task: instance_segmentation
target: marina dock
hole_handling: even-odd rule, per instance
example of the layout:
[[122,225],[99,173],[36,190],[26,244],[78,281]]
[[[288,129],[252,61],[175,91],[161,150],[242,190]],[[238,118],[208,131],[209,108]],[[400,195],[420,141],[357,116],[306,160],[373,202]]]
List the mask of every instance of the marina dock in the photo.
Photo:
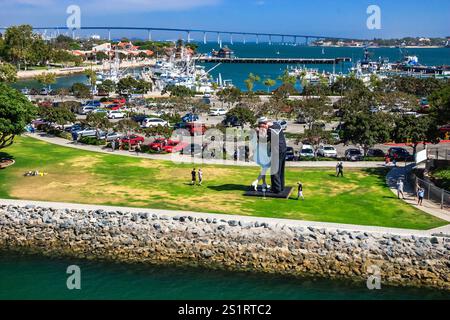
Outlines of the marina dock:
[[202,56],[193,58],[200,63],[230,63],[253,64],[301,64],[305,65],[314,64],[329,64],[327,65],[337,64],[345,62],[352,62],[351,58],[345,57],[328,59],[318,58],[320,59],[310,58],[229,58],[213,57]]

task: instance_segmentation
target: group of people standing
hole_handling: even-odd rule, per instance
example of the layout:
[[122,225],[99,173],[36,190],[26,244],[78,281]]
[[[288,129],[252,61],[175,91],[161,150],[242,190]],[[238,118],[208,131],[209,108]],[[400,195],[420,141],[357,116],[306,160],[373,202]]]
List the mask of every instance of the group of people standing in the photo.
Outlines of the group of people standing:
[[[400,199],[400,197],[404,200],[406,199],[404,193],[404,182],[401,178],[397,180],[397,184],[396,187],[397,187],[397,191],[398,199]],[[419,186],[417,186],[417,194],[416,194],[418,202],[417,204],[418,206],[422,206],[423,205],[423,201],[425,194],[425,189]]]
[[198,169],[198,171],[197,172],[195,168],[191,171],[191,183],[192,185],[196,185],[197,183],[197,176],[198,178],[198,186],[201,186],[203,181],[203,174],[202,169]]

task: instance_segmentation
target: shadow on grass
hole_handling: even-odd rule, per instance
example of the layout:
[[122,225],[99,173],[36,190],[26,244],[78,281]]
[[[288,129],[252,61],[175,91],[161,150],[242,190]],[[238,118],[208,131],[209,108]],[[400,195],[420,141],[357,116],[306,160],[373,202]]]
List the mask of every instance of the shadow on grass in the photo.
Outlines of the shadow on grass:
[[220,192],[223,191],[244,191],[242,192],[248,191],[249,187],[249,186],[233,184],[225,184],[227,185],[215,186],[208,186],[208,189],[212,189],[212,190]]
[[377,178],[377,184],[380,186],[386,186],[386,177],[388,173],[391,170],[388,168],[365,168],[367,169],[363,169],[363,171]]
[[13,160],[14,158],[15,157],[10,154],[4,152],[0,152],[0,160]]

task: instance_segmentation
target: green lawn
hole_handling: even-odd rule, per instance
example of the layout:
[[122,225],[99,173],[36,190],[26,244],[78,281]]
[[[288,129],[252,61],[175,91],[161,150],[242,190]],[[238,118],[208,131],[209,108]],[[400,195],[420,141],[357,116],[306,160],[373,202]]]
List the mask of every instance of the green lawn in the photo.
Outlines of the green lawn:
[[[294,186],[298,180],[303,182],[306,201],[249,198],[243,196],[244,189],[255,179],[259,170],[255,167],[203,166],[205,183],[203,187],[189,186],[191,165],[180,165],[165,161],[148,160],[105,154],[87,152],[53,145],[30,138],[19,137],[14,144],[3,151],[14,157],[16,164],[8,169],[0,171],[0,197],[7,198],[54,201],[125,206],[258,216],[392,227],[419,229],[428,229],[445,225],[445,222],[422,212],[396,199],[394,195],[385,185],[385,170],[347,170],[345,179],[334,177],[334,169],[287,169],[287,184]],[[29,170],[36,170],[48,172],[46,177],[24,177],[23,173]]]

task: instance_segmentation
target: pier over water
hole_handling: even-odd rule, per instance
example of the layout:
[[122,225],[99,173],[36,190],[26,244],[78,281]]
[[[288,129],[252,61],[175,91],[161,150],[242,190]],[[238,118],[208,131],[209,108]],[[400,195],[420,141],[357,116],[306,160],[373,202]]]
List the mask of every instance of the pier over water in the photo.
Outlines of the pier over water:
[[212,57],[203,56],[199,57],[195,57],[194,60],[201,63],[227,63],[266,64],[337,64],[345,62],[351,62],[351,58],[346,57],[338,58],[327,59],[315,58],[230,58]]

